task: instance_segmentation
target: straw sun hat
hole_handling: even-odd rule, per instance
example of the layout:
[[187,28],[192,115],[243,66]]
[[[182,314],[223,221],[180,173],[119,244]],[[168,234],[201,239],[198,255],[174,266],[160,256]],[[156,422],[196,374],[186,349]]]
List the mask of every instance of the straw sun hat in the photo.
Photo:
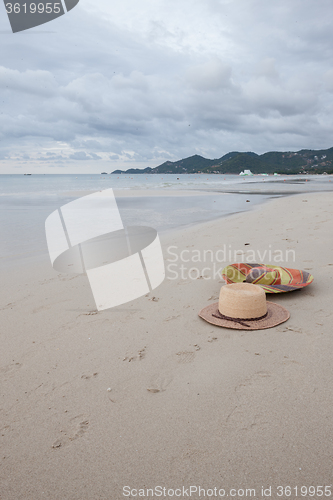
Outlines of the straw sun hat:
[[263,264],[236,263],[225,267],[222,271],[222,277],[227,284],[246,282],[255,284],[264,289],[265,293],[278,293],[287,292],[303,288],[311,283],[314,278],[310,273],[301,270]]
[[243,330],[257,330],[270,328],[278,325],[288,320],[290,316],[289,312],[283,307],[277,304],[266,301],[266,295],[262,288],[250,283],[233,283],[233,284],[222,286],[218,303],[212,304],[206,307],[200,311],[199,316],[206,321],[214,325],[229,328]]

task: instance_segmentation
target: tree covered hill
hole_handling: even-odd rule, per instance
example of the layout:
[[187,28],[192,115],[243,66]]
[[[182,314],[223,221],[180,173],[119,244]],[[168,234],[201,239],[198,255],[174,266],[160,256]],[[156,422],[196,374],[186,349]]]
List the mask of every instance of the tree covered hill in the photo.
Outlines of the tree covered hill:
[[218,159],[210,160],[199,155],[195,155],[175,162],[167,161],[160,165],[154,168],[149,167],[142,169],[115,170],[112,174],[155,174],[178,174],[207,173],[238,174],[246,169],[248,169],[257,174],[262,173],[272,174],[273,173],[288,174],[311,173],[315,174],[324,172],[333,174],[333,148],[322,150],[301,150],[297,152],[268,152],[261,155],[251,152],[231,152]]

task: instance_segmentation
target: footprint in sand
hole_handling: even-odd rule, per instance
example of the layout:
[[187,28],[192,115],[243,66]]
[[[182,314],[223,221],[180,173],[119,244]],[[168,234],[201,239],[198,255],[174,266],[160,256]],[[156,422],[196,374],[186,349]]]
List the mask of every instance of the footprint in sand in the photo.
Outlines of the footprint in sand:
[[151,393],[155,393],[164,392],[169,385],[173,380],[174,376],[177,371],[175,364],[175,360],[174,356],[176,356],[176,361],[180,364],[186,364],[194,362],[196,355],[196,351],[200,351],[200,347],[198,344],[194,344],[195,351],[180,351],[175,354],[167,359],[164,364],[164,367],[160,373],[154,375],[150,380],[150,382],[146,390]]
[[149,386],[146,390],[151,393],[155,393],[164,392],[173,379],[173,375],[170,373],[165,373],[163,374],[159,374],[155,375],[151,378]]
[[49,305],[42,305],[38,307],[33,309],[32,312],[34,314],[38,313],[39,312],[48,310],[52,307]]
[[95,372],[95,373],[88,375],[83,374],[81,377],[81,379],[88,379],[86,380],[97,377],[98,373],[99,372]]
[[7,305],[1,308],[0,307],[0,311],[8,309],[8,308],[13,309],[13,307],[17,304],[13,303],[8,303]]
[[238,393],[245,391],[248,391],[248,389],[259,384],[260,386],[262,383],[263,379],[270,377],[270,373],[266,371],[259,371],[244,380],[239,384],[235,387],[235,392]]
[[83,436],[84,433],[88,430],[89,422],[88,420],[84,420],[80,422],[77,425],[75,434],[72,437],[68,438],[72,441],[79,438]]
[[52,448],[56,449],[61,447],[62,445],[62,441],[59,439],[57,440],[53,443]]
[[67,445],[72,441],[82,437],[88,429],[89,425],[89,422],[86,418],[85,420],[83,415],[77,415],[70,420],[71,424],[71,430],[66,430],[64,429],[60,431],[62,433],[62,437],[58,439],[52,444],[52,448],[58,449]]
[[184,352],[180,352],[176,353],[177,359],[178,362],[182,364],[186,363],[190,363],[194,361],[195,357],[195,352],[191,351],[182,351]]
[[235,393],[237,397],[237,402],[226,418],[225,422],[228,427],[231,426],[232,431],[249,431],[254,429],[259,426],[260,428],[268,424],[266,415],[262,407],[262,394],[269,389],[271,381],[271,374],[266,371],[258,371],[240,382],[235,388]]
[[138,351],[139,352],[135,355],[126,355],[123,359],[123,361],[126,361],[131,362],[137,360],[141,361],[145,357],[147,348],[145,345],[144,348]]
[[176,319],[180,317],[180,315],[175,315],[177,316],[171,316],[163,320],[166,322],[166,321],[170,321]]
[[18,362],[14,362],[11,364],[9,364],[1,368],[0,369],[0,374],[10,374],[18,369],[22,367],[22,364]]

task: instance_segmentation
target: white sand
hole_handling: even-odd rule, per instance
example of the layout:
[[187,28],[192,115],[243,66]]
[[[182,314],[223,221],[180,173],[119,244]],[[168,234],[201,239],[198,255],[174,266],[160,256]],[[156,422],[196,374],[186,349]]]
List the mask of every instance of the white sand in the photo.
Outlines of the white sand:
[[332,242],[333,193],[319,193],[275,200],[250,212],[193,227],[165,237],[162,244],[168,259],[167,245],[177,245],[180,250],[218,250],[225,244],[244,251],[295,250],[296,262],[288,266],[309,270],[316,280],[302,291],[268,297],[290,310],[289,322],[268,330],[248,332],[217,328],[197,317],[198,310],[217,298],[221,284],[217,279],[168,279],[148,297],[143,297],[123,306],[96,314],[91,292],[85,277],[58,275],[45,260],[37,269],[18,269],[2,279],[0,394],[0,498],[6,500],[54,499],[69,500],[121,499],[123,485],[139,488],[196,486],[215,488],[256,488],[256,498],[261,498],[261,487],[273,486],[272,498],[277,498],[276,486],[330,485],[332,481],[332,374],[333,265]]

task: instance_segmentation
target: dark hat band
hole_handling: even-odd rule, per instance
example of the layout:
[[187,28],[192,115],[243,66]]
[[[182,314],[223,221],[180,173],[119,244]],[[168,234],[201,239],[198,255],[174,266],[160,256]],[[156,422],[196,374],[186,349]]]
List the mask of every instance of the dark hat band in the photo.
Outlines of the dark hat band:
[[221,312],[217,309],[216,313],[214,314],[213,312],[212,316],[217,317],[215,318],[226,320],[235,322],[241,325],[246,327],[250,327],[251,326],[245,323],[243,322],[245,321],[257,321],[263,319],[268,316],[268,312],[267,310],[266,314],[260,317],[252,318],[235,318],[226,316],[220,313]]

